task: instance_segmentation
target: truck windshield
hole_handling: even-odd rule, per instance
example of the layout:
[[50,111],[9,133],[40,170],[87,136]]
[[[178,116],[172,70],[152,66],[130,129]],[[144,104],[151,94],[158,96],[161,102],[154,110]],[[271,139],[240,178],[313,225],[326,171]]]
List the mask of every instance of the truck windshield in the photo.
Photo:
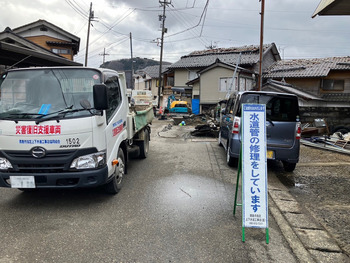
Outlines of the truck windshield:
[[69,114],[59,115],[64,118],[91,116],[91,112],[77,109],[82,109],[89,105],[93,108],[93,85],[101,82],[101,76],[99,72],[91,69],[76,69],[70,68],[64,69],[47,68],[43,69],[31,69],[10,71],[1,76],[0,83],[0,119],[26,120],[31,119],[33,120],[57,113],[61,112],[66,109],[70,109]]

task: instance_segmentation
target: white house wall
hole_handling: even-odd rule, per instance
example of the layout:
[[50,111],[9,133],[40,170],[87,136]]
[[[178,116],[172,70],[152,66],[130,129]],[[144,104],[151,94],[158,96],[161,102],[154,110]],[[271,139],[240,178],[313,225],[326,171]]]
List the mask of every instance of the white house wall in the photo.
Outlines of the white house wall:
[[176,69],[174,73],[174,79],[175,81],[174,86],[186,86],[186,84],[189,80],[188,77],[189,71],[185,69]]
[[203,104],[215,104],[219,101],[225,99],[226,93],[228,92],[220,92],[219,90],[220,82],[220,78],[232,78],[233,74],[233,71],[225,68],[219,67],[206,72],[202,73],[200,77],[200,103]]
[[55,38],[62,40],[69,41],[70,43],[71,39],[64,35],[58,33],[50,28],[47,28],[47,31],[42,31],[39,29],[43,26],[39,26],[23,32],[18,33],[20,36],[25,37],[44,36],[42,35],[47,36]]
[[192,94],[193,96],[197,96],[200,95],[200,84],[201,83],[197,82],[193,85]]
[[158,81],[157,79],[152,79],[151,82],[151,91],[153,96],[158,96],[158,89],[157,85]]

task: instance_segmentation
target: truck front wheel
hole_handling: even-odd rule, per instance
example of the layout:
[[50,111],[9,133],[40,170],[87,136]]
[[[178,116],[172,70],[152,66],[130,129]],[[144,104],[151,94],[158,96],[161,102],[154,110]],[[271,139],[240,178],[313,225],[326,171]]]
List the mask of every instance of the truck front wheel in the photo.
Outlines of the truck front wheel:
[[113,179],[105,185],[105,189],[107,193],[112,194],[117,194],[120,190],[122,186],[123,179],[125,172],[125,161],[123,149],[119,148],[118,153],[118,164],[116,165],[113,177]]

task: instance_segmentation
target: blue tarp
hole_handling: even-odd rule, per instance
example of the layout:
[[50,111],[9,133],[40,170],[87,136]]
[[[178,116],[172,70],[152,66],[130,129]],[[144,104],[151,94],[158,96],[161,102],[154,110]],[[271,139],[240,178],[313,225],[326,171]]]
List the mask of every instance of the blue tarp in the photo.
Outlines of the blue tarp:
[[199,100],[200,99],[192,99],[192,113],[196,115],[198,115],[200,113]]

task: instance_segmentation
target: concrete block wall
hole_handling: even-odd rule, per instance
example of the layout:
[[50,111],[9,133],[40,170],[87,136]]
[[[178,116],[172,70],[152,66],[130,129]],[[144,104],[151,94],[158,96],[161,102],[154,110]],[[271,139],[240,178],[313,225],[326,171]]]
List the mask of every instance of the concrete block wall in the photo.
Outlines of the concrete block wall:
[[302,107],[304,106],[300,107],[300,118],[302,123],[313,123],[315,119],[320,118],[324,118],[326,121],[329,127],[331,132],[335,127],[342,126],[348,127],[350,130],[350,107]]

